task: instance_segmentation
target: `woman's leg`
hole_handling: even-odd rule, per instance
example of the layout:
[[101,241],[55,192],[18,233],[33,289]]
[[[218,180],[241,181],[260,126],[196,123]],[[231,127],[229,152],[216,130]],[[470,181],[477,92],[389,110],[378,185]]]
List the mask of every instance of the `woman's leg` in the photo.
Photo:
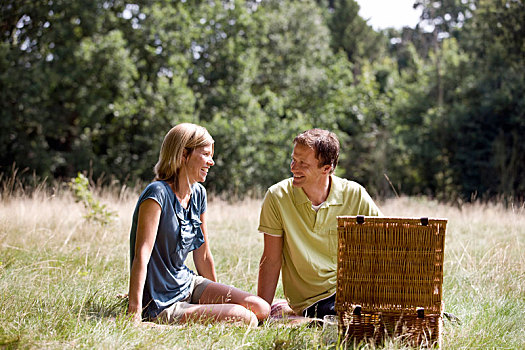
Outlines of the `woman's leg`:
[[237,304],[254,313],[258,320],[264,320],[270,315],[270,306],[266,301],[259,297],[231,286],[226,285],[214,282],[207,285],[202,294],[199,300],[199,304]]
[[162,311],[152,322],[160,324],[184,323],[189,321],[198,322],[216,322],[221,321],[236,322],[240,322],[253,327],[257,326],[258,322],[257,318],[254,313],[242,306],[234,304],[193,304],[184,302],[177,302]]
[[241,322],[251,327],[255,327],[259,324],[255,314],[241,305],[231,304],[187,304],[187,307],[184,308],[183,313],[179,319],[180,322],[186,322],[190,321],[203,322],[212,321],[216,322],[220,321],[235,322]]

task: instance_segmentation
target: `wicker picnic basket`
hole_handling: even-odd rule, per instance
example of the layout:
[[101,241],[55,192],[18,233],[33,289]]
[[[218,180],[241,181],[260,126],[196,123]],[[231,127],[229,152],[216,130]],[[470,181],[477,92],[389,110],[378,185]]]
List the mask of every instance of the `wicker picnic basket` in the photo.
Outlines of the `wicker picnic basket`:
[[366,339],[381,343],[386,337],[401,338],[413,346],[440,346],[443,310],[442,299],[443,257],[447,219],[340,216],[338,220],[338,236],[339,240],[337,281],[336,310],[339,317],[339,331],[344,335],[347,342],[359,342]]

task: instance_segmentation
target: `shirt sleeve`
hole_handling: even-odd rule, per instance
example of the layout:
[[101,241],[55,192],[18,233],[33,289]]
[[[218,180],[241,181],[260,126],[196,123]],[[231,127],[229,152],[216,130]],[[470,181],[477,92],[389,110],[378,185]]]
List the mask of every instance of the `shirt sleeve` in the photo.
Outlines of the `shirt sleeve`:
[[205,188],[201,184],[200,189],[200,201],[201,199],[200,206],[200,214],[198,215],[202,215],[207,209],[207,193]]
[[148,185],[141,195],[139,199],[139,205],[143,203],[146,199],[151,199],[155,200],[163,209],[164,204],[166,201],[166,194],[164,188],[164,187],[161,183],[155,182]]
[[359,209],[360,215],[371,216],[383,216],[383,215],[379,208],[375,203],[364,187],[360,186],[360,190],[361,198],[360,205]]
[[273,194],[269,191],[267,191],[262,206],[261,210],[258,231],[274,236],[282,236],[284,231],[283,227],[282,220],[281,212],[278,205],[277,200]]

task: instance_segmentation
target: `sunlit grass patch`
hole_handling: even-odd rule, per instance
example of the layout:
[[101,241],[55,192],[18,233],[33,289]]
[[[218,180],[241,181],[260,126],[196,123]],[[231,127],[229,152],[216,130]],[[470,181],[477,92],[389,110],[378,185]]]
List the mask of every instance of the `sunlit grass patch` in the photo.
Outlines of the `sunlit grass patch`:
[[[116,219],[106,226],[84,220],[82,206],[64,189],[52,195],[43,191],[33,195],[14,196],[0,203],[0,347],[45,348],[79,348],[234,349],[325,349],[320,327],[297,326],[293,327],[267,323],[257,328],[225,324],[193,324],[170,326],[160,329],[132,326],[125,316],[126,302],[116,295],[127,292],[129,271],[129,232],[133,210],[140,191],[113,191],[95,190],[95,195],[116,213]],[[448,349],[525,348],[523,311],[525,307],[525,259],[523,246],[525,235],[525,211],[523,207],[507,208],[501,205],[480,203],[449,206],[422,197],[389,200],[379,204],[386,216],[445,217],[449,219],[446,238],[443,295],[446,311],[457,315],[462,323],[458,325],[445,321],[443,331],[443,347]],[[208,208],[209,237],[220,281],[256,293],[258,263],[262,250],[262,236],[257,230],[260,201],[254,200],[232,203],[211,199]],[[383,344],[349,344],[351,348],[370,349],[374,348],[401,349],[408,347],[402,341],[389,339]],[[276,297],[282,297],[282,287],[279,283]]]

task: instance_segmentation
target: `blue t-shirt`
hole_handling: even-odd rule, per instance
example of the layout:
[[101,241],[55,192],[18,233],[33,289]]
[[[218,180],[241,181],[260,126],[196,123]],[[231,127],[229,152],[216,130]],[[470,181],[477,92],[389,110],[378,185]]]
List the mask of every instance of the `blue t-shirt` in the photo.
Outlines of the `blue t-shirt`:
[[163,181],[155,181],[147,186],[140,196],[134,212],[130,236],[130,261],[133,265],[139,207],[146,199],[154,199],[161,207],[161,214],[156,238],[148,265],[143,295],[143,317],[151,319],[155,317],[168,306],[187,297],[194,273],[184,263],[188,253],[200,247],[205,242],[201,227],[200,215],[206,211],[206,192],[203,186],[197,183],[192,186],[190,202],[187,209],[183,208],[168,184]]

